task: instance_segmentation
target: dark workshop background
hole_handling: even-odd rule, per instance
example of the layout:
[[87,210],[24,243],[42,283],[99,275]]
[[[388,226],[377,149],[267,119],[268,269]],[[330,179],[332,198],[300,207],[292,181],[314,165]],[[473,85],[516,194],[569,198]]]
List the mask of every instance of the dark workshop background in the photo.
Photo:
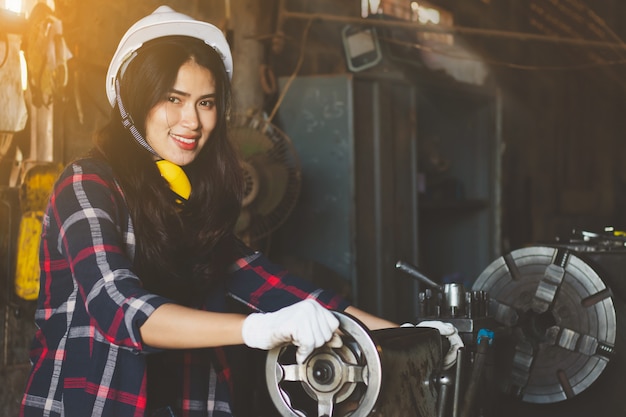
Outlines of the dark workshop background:
[[[337,288],[362,308],[398,322],[415,320],[419,284],[394,268],[398,259],[410,262],[436,282],[461,282],[469,286],[494,259],[520,247],[565,238],[575,230],[601,231],[605,227],[626,228],[626,142],[624,138],[626,83],[626,2],[619,0],[429,0],[452,15],[454,30],[430,31],[392,16],[369,18],[378,40],[381,60],[366,68],[351,68],[346,57],[343,35],[346,26],[359,27],[362,7],[358,0],[234,0],[230,1],[206,0],[174,1],[56,0],[54,15],[62,21],[64,39],[73,56],[68,62],[68,84],[53,99],[53,161],[65,164],[91,147],[91,134],[110,114],[103,84],[107,66],[120,38],[129,25],[162,3],[217,25],[226,32],[234,51],[234,88],[238,113],[264,112],[294,145],[302,172],[298,200],[274,233],[250,241],[273,258],[319,284]],[[20,299],[13,290],[16,232],[15,210],[3,209],[0,267],[2,303],[0,385],[0,415],[15,416],[28,369],[28,347],[34,331],[34,302]],[[8,183],[16,149],[29,154],[31,126],[15,134],[0,160],[0,183],[5,201],[17,198]],[[11,31],[26,37],[27,26],[0,24],[0,53],[3,33]],[[600,403],[611,403],[618,398],[595,398]],[[454,45],[444,45],[446,37],[453,36]],[[12,105],[2,101],[0,112]]]

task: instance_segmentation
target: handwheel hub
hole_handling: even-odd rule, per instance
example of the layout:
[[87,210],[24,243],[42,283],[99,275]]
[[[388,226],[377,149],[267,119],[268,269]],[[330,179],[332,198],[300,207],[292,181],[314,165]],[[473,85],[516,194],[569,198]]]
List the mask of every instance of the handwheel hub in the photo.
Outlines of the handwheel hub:
[[[356,387],[353,376],[350,375],[351,371],[357,364],[357,357],[346,345],[340,348],[332,349],[326,346],[323,346],[315,351],[307,360],[304,365],[306,368],[306,378],[302,382],[302,386],[304,390],[312,399],[317,400],[320,395],[332,395],[335,403],[342,402],[352,394]],[[363,371],[365,368],[357,368]]]
[[327,392],[335,390],[342,381],[341,374],[341,363],[335,356],[326,352],[320,354],[315,356],[315,358],[307,364],[307,379],[309,384],[317,390]]
[[329,362],[323,361],[323,363],[319,362],[313,369],[313,379],[318,383],[326,385],[333,382],[335,374],[331,364]]

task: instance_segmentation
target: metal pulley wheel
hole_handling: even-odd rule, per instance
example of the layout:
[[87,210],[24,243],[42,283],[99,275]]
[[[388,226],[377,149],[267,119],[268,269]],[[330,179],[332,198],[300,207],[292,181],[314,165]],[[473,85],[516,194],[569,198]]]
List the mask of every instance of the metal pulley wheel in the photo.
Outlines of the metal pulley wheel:
[[295,362],[295,348],[291,346],[278,347],[269,351],[266,362],[266,380],[270,396],[275,406],[282,416],[287,417],[305,415],[299,407],[298,396],[316,404],[316,415],[320,417],[346,415],[353,417],[363,417],[369,415],[377,401],[382,383],[382,369],[378,346],[374,342],[365,327],[356,319],[344,313],[333,312],[339,321],[342,334],[343,346],[339,348],[322,347],[315,350],[302,365]]
[[529,403],[555,403],[571,398],[587,389],[604,371],[613,353],[616,339],[616,313],[611,293],[595,270],[581,259],[566,249],[540,246],[519,249],[494,261],[478,278],[473,286],[473,290],[487,292],[489,296],[489,314],[508,331],[504,341],[500,340],[498,369],[504,369],[502,385],[508,394],[512,394]]

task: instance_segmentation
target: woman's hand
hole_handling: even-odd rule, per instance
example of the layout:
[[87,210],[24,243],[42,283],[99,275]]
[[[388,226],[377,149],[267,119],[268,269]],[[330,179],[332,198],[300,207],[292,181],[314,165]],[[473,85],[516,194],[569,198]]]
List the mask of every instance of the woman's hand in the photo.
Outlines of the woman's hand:
[[314,300],[305,300],[271,313],[254,313],[249,315],[243,323],[242,334],[245,344],[250,347],[267,350],[289,343],[297,345],[296,361],[302,364],[312,352],[328,342],[331,347],[341,347],[342,343],[341,339],[337,333],[339,322],[333,314]]
[[[450,344],[449,350],[444,354],[443,363],[443,369],[446,370],[452,367],[456,363],[457,351],[464,346],[464,344],[456,328],[452,324],[435,320],[427,320],[418,323],[415,327],[428,327],[437,329],[439,331],[440,335],[446,337],[446,338]],[[410,323],[406,323],[401,326],[404,327],[411,327],[415,325]]]

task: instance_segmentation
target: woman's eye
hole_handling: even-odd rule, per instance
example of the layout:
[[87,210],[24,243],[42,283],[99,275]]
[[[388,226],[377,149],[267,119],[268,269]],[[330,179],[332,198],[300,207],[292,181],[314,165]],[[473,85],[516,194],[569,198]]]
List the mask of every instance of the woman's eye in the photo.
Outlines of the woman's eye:
[[180,99],[178,97],[172,96],[170,96],[167,98],[168,102],[173,103],[180,103]]
[[213,100],[204,100],[199,103],[201,105],[199,106],[205,107],[211,109],[215,107],[215,101]]

